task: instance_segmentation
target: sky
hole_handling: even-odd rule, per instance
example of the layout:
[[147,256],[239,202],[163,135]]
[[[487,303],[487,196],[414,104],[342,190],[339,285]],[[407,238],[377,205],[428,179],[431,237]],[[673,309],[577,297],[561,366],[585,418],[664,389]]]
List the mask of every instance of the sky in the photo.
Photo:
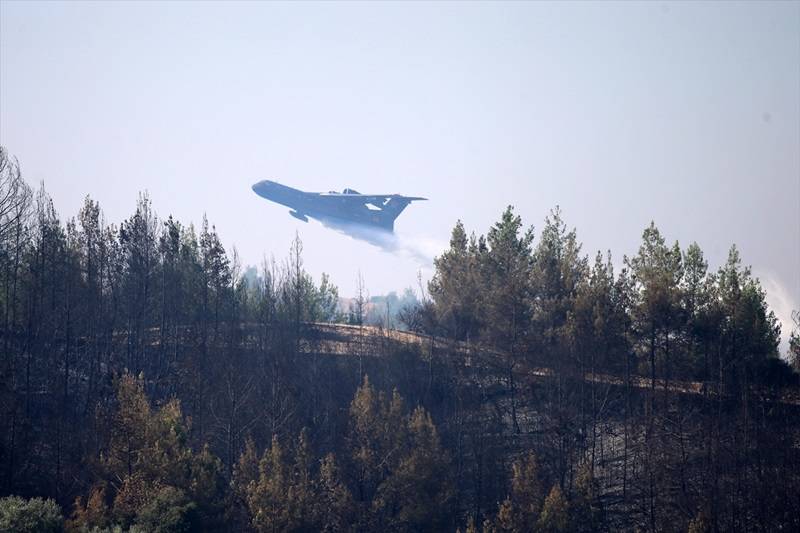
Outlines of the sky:
[[[638,250],[642,231],[653,219],[669,242],[699,243],[714,270],[723,263],[733,242],[768,292],[768,299],[788,334],[791,310],[800,308],[800,2],[372,3],[10,2],[0,0],[0,143],[18,158],[29,183],[44,183],[62,217],[75,216],[87,194],[100,203],[108,222],[119,223],[134,212],[138,191],[148,191],[156,212],[198,226],[205,213],[229,249],[235,246],[243,264],[259,264],[264,257],[285,258],[296,232],[303,242],[305,267],[316,277],[327,271],[345,296],[354,294],[359,270],[371,295],[415,286],[432,275],[431,258],[446,247],[451,229],[459,218],[470,232],[485,233],[509,203],[536,232],[551,209],[560,205],[567,224],[575,228],[587,254],[610,249],[617,264]],[[397,193],[430,198],[410,206],[395,224],[410,253],[397,255],[287,215],[289,210],[254,195],[250,185],[266,178],[308,191],[355,189],[363,193]]]

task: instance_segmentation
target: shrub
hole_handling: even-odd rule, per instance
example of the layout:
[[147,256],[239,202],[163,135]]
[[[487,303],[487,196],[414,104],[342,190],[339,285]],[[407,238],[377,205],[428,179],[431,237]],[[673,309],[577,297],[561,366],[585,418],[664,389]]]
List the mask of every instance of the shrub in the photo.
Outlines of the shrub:
[[11,531],[21,533],[46,533],[63,531],[63,519],[60,507],[51,499],[33,498],[29,500],[16,496],[11,496],[0,499],[0,531]]
[[161,489],[153,499],[138,511],[136,518],[136,525],[143,530],[153,533],[180,533],[194,531],[199,528],[197,506],[187,498],[185,494],[179,489],[167,486]]

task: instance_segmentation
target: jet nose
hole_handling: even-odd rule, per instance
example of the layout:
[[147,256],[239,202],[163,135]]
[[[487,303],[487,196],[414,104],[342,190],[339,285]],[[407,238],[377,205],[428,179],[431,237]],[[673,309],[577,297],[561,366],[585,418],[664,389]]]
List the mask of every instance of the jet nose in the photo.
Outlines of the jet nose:
[[269,182],[266,180],[262,180],[252,185],[252,190],[257,194],[263,194],[267,190]]

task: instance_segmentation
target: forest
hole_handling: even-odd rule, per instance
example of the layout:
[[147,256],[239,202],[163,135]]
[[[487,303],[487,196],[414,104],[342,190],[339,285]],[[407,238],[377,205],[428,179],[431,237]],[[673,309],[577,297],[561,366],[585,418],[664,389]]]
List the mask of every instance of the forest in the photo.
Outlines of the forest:
[[385,325],[368,324],[363,279],[349,309],[340,310],[338,289],[326,275],[317,281],[304,269],[302,243],[297,237],[284,258],[250,268],[222,244],[215,228],[204,216],[199,228],[154,213],[148,195],[142,192],[129,219],[107,222],[99,204],[88,196],[77,215],[62,219],[44,188],[28,185],[15,158],[0,150],[0,531],[139,532],[230,531],[447,531],[451,532],[664,531],[800,531],[800,334],[796,324],[786,353],[780,353],[780,325],[766,302],[766,293],[733,246],[724,265],[710,266],[698,244],[669,244],[654,223],[644,229],[638,253],[615,264],[609,252],[589,256],[556,207],[536,232],[509,206],[485,234],[475,234],[456,221],[447,249],[435,259],[433,278]]

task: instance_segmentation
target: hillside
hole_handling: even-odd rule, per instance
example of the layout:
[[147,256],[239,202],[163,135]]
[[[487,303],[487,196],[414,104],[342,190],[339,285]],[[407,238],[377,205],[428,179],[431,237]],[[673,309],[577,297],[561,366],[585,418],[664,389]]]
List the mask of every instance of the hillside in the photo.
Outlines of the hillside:
[[296,238],[286,260],[245,270],[223,246],[214,226],[204,219],[198,231],[171,218],[159,219],[143,194],[133,215],[118,224],[105,223],[99,205],[89,197],[76,217],[62,221],[43,189],[35,194],[3,151],[0,209],[0,414],[0,529],[21,516],[73,531],[131,530],[288,531],[772,531],[800,529],[800,393],[797,370],[800,342],[794,332],[787,364],[779,352],[780,329],[760,285],[732,246],[727,263],[711,270],[698,245],[668,245],[654,223],[644,229],[640,251],[617,272],[606,254],[590,260],[557,209],[550,213],[537,239],[509,206],[485,235],[468,234],[458,221],[448,247],[435,261],[435,274],[416,304],[397,311],[405,331],[365,325],[364,307],[352,306],[344,326],[337,288],[326,275],[317,283],[303,268],[302,245]]

